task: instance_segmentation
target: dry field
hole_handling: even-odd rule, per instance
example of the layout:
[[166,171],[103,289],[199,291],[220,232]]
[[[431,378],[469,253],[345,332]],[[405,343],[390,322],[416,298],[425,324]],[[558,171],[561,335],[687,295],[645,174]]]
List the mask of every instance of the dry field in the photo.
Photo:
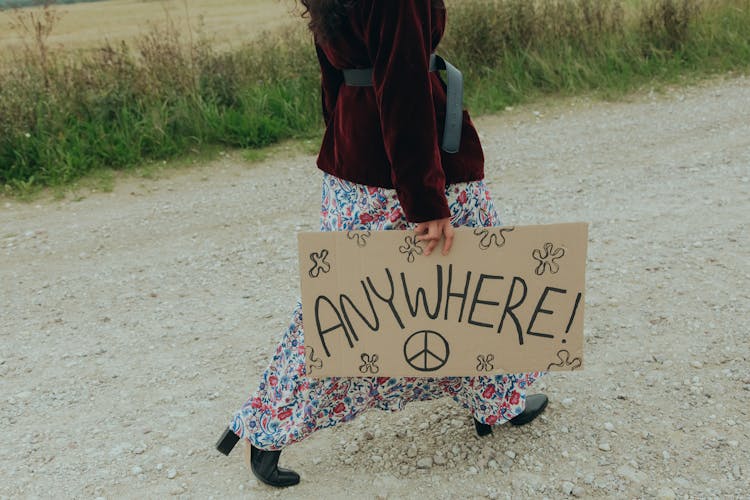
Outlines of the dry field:
[[[97,48],[106,40],[117,43],[123,40],[130,42],[147,32],[153,24],[159,25],[171,20],[181,27],[187,38],[191,26],[194,31],[200,24],[204,33],[216,41],[215,46],[222,49],[231,48],[258,37],[265,31],[272,30],[285,25],[304,22],[299,19],[300,8],[298,0],[248,0],[241,2],[222,0],[111,0],[99,2],[62,5],[55,8],[62,16],[49,38],[50,46],[72,50]],[[10,50],[21,46],[19,32],[11,28],[18,13],[11,10],[0,11],[0,58]],[[629,14],[635,14],[645,0],[626,0],[624,4]],[[458,0],[447,1],[449,6]],[[37,9],[22,9],[28,12]]]
[[[153,24],[163,24],[169,19],[183,28],[187,38],[190,25],[194,33],[200,22],[206,34],[216,40],[216,46],[226,48],[239,45],[258,36],[265,30],[271,30],[286,24],[299,22],[296,4],[294,0],[248,0],[241,2],[226,0],[172,0],[158,1],[112,0],[100,2],[63,5],[54,8],[63,16],[48,39],[51,46],[73,50],[94,48],[102,45],[105,40],[115,43],[125,40],[130,42],[147,32]],[[0,12],[0,55],[20,45],[19,33],[11,28],[17,13],[11,10]],[[32,9],[23,9],[24,14]]]

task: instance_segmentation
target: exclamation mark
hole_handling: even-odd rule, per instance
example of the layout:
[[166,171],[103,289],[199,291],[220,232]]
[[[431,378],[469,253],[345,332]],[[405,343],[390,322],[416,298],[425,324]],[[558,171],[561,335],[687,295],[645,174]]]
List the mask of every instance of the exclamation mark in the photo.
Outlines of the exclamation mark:
[[[570,318],[567,326],[565,332],[566,336],[568,334],[572,326],[580,301],[582,297],[582,293],[578,293],[576,297],[576,299],[574,307]],[[561,342],[565,344],[568,340],[564,339]]]

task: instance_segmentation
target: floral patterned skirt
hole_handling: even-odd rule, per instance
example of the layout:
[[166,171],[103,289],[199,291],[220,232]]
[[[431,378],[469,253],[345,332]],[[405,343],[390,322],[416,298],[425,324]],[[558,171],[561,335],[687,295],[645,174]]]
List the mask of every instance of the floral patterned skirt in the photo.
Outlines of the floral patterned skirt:
[[[269,366],[263,374],[257,389],[235,415],[230,427],[237,435],[248,440],[259,449],[278,450],[305,438],[315,431],[349,421],[370,408],[394,411],[401,410],[409,401],[423,401],[449,396],[470,411],[480,422],[492,425],[502,423],[521,413],[525,407],[526,389],[540,376],[540,372],[472,377],[417,378],[413,377],[340,378],[308,379],[305,373],[305,354],[302,309],[299,301],[293,311],[291,324],[284,334]],[[325,173],[323,185],[321,231],[409,229],[412,225],[406,220],[394,190],[355,184]],[[500,225],[492,200],[483,180],[447,186],[446,191],[454,226],[495,226]]]

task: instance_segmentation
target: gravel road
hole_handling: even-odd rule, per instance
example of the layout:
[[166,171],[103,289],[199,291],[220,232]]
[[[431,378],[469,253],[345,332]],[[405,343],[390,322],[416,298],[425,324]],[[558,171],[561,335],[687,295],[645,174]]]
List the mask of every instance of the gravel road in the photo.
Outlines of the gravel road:
[[224,425],[253,388],[287,322],[298,293],[295,231],[316,229],[320,176],[310,155],[284,155],[250,166],[233,151],[208,165],[174,172],[158,180],[123,179],[111,193],[93,193],[80,200],[0,201],[0,471],[0,498],[50,497],[157,498],[172,495],[190,498],[491,498],[630,497],[661,498],[750,497],[750,114],[750,77],[735,76],[655,94],[647,91],[613,104],[573,98],[522,107],[476,121],[486,150],[488,183],[505,223],[514,225],[575,221],[591,222],[586,307],[586,370],[548,376],[536,387],[550,395],[551,404],[543,417],[525,428],[498,427],[491,438],[476,438],[469,415],[450,399],[411,405],[401,413],[372,412],[349,424],[321,432],[283,452],[282,462],[303,474],[302,484],[281,494],[250,479],[239,451],[226,458],[212,448]]

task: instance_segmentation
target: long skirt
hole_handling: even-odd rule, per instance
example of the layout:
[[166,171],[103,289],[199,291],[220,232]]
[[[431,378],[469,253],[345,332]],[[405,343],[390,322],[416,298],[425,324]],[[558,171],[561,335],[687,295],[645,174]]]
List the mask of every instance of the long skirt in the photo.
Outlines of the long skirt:
[[[449,396],[470,411],[478,421],[491,425],[503,423],[521,413],[525,407],[526,390],[540,376],[540,372],[471,377],[417,378],[391,378],[387,377],[310,379],[306,377],[302,305],[298,302],[293,312],[291,324],[284,334],[267,369],[263,374],[257,389],[235,415],[230,427],[237,435],[250,441],[255,447],[266,450],[278,450],[307,437],[315,431],[349,421],[370,408],[393,411],[401,410],[409,401],[425,401]],[[414,226],[407,222],[394,190],[357,184],[326,174],[323,183],[321,222],[321,231],[374,230],[408,229]],[[454,226],[495,226],[500,225],[491,197],[483,180],[446,186],[446,192]]]

